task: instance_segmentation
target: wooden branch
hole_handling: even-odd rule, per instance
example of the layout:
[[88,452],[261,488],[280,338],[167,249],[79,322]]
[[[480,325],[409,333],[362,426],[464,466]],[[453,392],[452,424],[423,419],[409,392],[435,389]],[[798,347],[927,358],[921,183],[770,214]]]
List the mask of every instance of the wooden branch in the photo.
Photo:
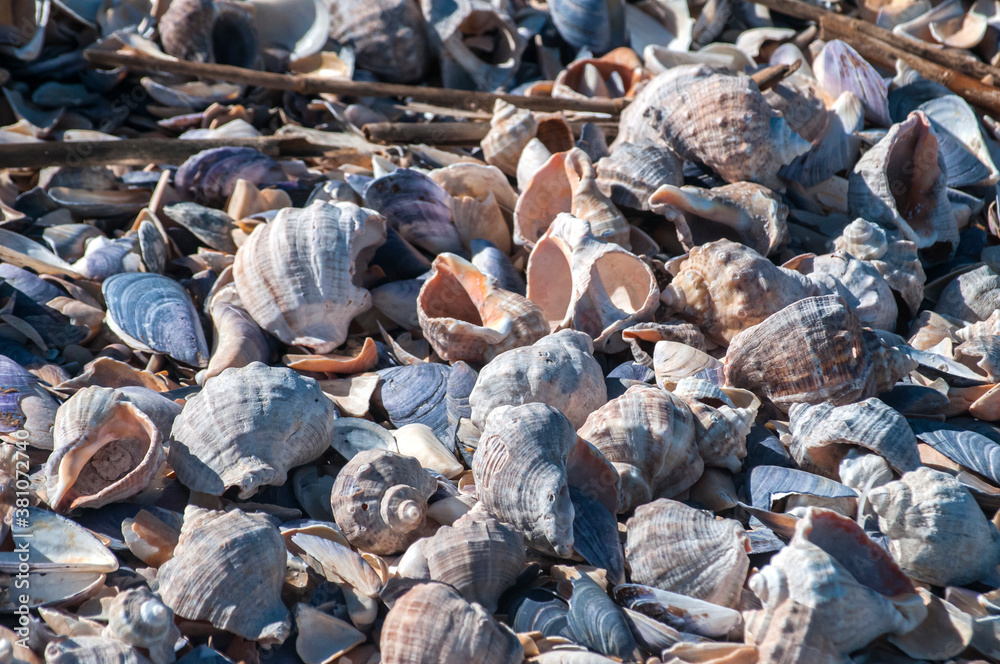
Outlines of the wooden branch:
[[[383,122],[366,124],[362,129],[367,141],[380,144],[409,144],[418,143],[430,145],[477,146],[488,133],[490,126],[488,122],[446,122],[400,123]],[[597,123],[610,142],[617,134],[618,127],[617,123]],[[584,123],[574,122],[569,124],[574,134],[578,136]]]
[[21,143],[0,145],[0,168],[20,168],[37,169],[52,166],[69,166],[74,167],[119,164],[124,165],[145,166],[152,163],[179,165],[189,157],[203,150],[221,147],[252,147],[274,158],[316,157],[340,151],[334,147],[314,145],[299,137],[261,137],[253,138],[209,139],[197,140],[144,138],[115,141],[88,141]]
[[415,100],[444,106],[491,111],[496,100],[501,99],[522,108],[540,111],[577,111],[617,115],[629,102],[625,99],[572,99],[525,96],[373,82],[318,78],[306,76],[264,72],[231,66],[175,60],[164,60],[117,51],[89,49],[84,51],[85,58],[92,64],[109,67],[124,66],[134,70],[150,73],[170,73],[271,89],[294,91],[306,95],[325,93],[363,97],[407,97]]
[[798,19],[820,23],[822,19],[825,31],[848,43],[857,50],[857,44],[865,42],[868,48],[873,48],[872,39],[887,44],[895,49],[951,69],[973,78],[980,79],[991,76],[1000,81],[1000,69],[983,62],[971,54],[961,50],[936,46],[913,38],[902,36],[863,20],[834,13],[798,0],[750,0],[772,10]]
[[[940,83],[970,103],[996,114],[1000,114],[1000,89],[983,83],[977,79],[936,63],[924,59],[890,44],[865,36],[847,39],[845,34],[841,38],[850,43],[861,56],[873,63],[888,68],[894,67],[896,60],[901,60],[925,78]],[[827,38],[827,32],[839,35],[837,31],[842,26],[836,20],[823,16],[820,20],[821,33]],[[830,29],[831,25],[838,26]]]
[[785,78],[800,68],[802,61],[797,59],[793,64],[789,65],[785,64],[780,64],[767,67],[751,75],[761,92],[773,88]]

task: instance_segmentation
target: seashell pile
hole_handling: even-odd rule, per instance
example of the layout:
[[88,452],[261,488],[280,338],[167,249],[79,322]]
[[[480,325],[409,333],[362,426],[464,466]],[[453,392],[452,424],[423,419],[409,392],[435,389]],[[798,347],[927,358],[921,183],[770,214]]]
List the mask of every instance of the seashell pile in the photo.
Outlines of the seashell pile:
[[0,663],[609,664],[872,664],[1000,662],[1000,5],[996,2],[733,0],[0,0]]

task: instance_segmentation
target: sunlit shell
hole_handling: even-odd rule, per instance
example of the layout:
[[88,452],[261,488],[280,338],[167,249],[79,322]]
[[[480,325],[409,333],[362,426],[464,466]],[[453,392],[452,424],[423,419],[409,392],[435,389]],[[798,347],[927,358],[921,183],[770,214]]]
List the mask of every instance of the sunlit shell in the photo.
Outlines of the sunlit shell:
[[175,625],[173,611],[165,605],[159,598],[144,587],[138,587],[120,593],[112,601],[109,609],[108,626],[104,631],[104,635],[134,646],[147,649],[154,664],[167,664],[174,661],[174,646],[180,637],[180,632]]
[[522,109],[498,99],[494,105],[489,132],[480,143],[487,163],[496,166],[510,177],[516,175],[518,161],[525,146],[535,135],[538,123],[530,110]]
[[[517,664],[523,660],[524,652],[516,636],[505,626],[495,620],[480,605],[468,602],[456,591],[443,583],[423,583],[415,586],[395,601],[385,619],[380,638],[381,661],[387,664],[420,664],[433,661],[459,661],[471,664]],[[434,620],[428,621],[428,616],[435,616]]]
[[561,411],[575,427],[582,426],[588,415],[607,401],[606,388],[600,367],[592,355],[593,346],[589,336],[569,329],[542,338],[531,346],[511,350],[501,354],[483,368],[469,397],[473,421],[481,430],[486,424],[487,418],[498,406],[531,403],[545,403]]
[[790,305],[763,322],[737,335],[727,350],[725,371],[727,384],[748,389],[769,399],[782,409],[787,409],[794,403],[820,403],[828,401],[833,405],[845,405],[887,390],[913,366],[912,362],[894,363],[898,352],[886,347],[884,356],[877,355],[884,345],[874,333],[862,329],[857,317],[837,295],[809,298]]
[[646,210],[650,209],[649,198],[657,188],[663,185],[680,186],[683,182],[682,161],[670,148],[649,142],[636,144],[626,142],[618,144],[609,156],[600,159],[596,165],[598,187],[617,205],[635,209]]
[[402,0],[354,0],[347,2],[330,3],[331,11],[329,37],[353,50],[356,55],[357,67],[367,70],[388,81],[406,83],[418,81],[423,76],[430,58],[424,22],[418,3]]
[[788,210],[775,193],[763,186],[751,183],[741,182],[707,190],[669,185],[663,185],[650,196],[649,205],[656,212],[663,215],[674,224],[682,247],[688,251],[709,241],[727,237],[742,242],[762,255],[768,255],[788,240],[788,230],[785,222]]
[[317,201],[306,209],[288,208],[281,211],[269,223],[258,226],[236,254],[233,275],[242,305],[260,326],[287,344],[306,346],[320,353],[329,353],[345,341],[349,324],[356,315],[369,309],[371,305],[370,293],[354,282],[366,269],[374,250],[385,241],[385,218],[351,203],[331,204]]
[[877,329],[894,329],[898,313],[895,298],[888,284],[874,265],[861,261],[846,253],[838,251],[832,254],[800,257],[785,265],[804,274],[815,283],[819,292],[835,292],[846,300],[864,325]]
[[490,516],[470,512],[451,525],[440,528],[434,536],[421,541],[419,545],[426,562],[430,579],[446,583],[458,590],[467,601],[478,603],[493,613],[500,595],[512,585],[524,568],[525,552],[522,536]]
[[[178,616],[192,620],[206,620],[221,629],[262,644],[280,644],[288,637],[291,627],[291,618],[280,597],[285,571],[286,550],[279,531],[265,516],[240,511],[218,512],[190,506],[185,511],[180,538],[172,558],[163,564],[157,572],[158,591],[164,601]],[[240,592],[233,592],[240,585]]]
[[[636,108],[622,114],[621,123],[635,122],[643,136],[654,138],[661,137],[684,158],[703,163],[731,183],[743,181],[778,187],[777,172],[783,165],[809,150],[810,144],[792,131],[781,117],[771,109],[753,81],[745,75],[711,74],[697,68],[688,69],[677,67],[686,71],[674,73],[673,69],[654,78],[632,103]],[[636,142],[633,131],[620,133],[618,140]],[[636,122],[633,113],[643,118]],[[674,95],[667,92],[676,89]]]
[[652,270],[639,258],[615,244],[603,242],[594,236],[589,223],[567,214],[560,214],[532,250],[526,271],[528,286],[527,297],[540,306],[552,330],[571,328],[587,333],[594,341],[595,347],[606,352],[614,352],[626,348],[620,331],[636,322],[651,319],[657,305],[659,292]]
[[529,403],[521,406],[502,406],[493,409],[485,425],[473,462],[473,470],[479,500],[490,513],[521,531],[532,546],[565,557],[571,555],[573,544],[573,512],[567,480],[567,457],[576,440],[576,434],[568,420],[558,410],[543,404]]
[[879,516],[879,528],[889,536],[889,550],[905,572],[915,579],[936,585],[963,585],[981,578],[996,566],[1000,558],[1000,531],[988,521],[967,489],[947,474],[924,467],[907,473],[899,480],[873,490],[868,497]]
[[749,247],[725,239],[694,248],[687,256],[670,265],[675,278],[663,291],[661,298],[668,307],[682,317],[701,327],[708,338],[724,347],[738,334],[791,304],[815,294],[815,286],[804,277],[790,270],[778,267]]
[[209,353],[199,318],[189,295],[179,283],[162,275],[146,273],[123,273],[107,278],[102,285],[102,292],[108,306],[106,320],[109,327],[132,348],[161,352],[189,365],[203,367],[207,365]]
[[79,507],[99,507],[131,496],[143,490],[160,468],[165,459],[162,434],[153,421],[122,392],[111,388],[89,387],[78,392],[58,409],[53,430],[54,449],[45,466],[45,484],[49,503],[57,512]]
[[947,198],[943,159],[938,149],[938,139],[926,116],[920,111],[910,114],[905,121],[893,125],[885,136],[858,161],[849,178],[848,200],[851,214],[901,232],[904,238],[913,242],[921,249],[933,249],[934,260],[945,260],[955,251],[958,241],[957,221]]
[[594,445],[612,464],[621,476],[622,482],[620,511],[625,512],[661,496],[674,496],[688,489],[701,475],[703,466],[695,438],[694,418],[684,402],[669,393],[652,387],[635,386],[592,413],[578,433],[580,437]]
[[418,320],[426,338],[441,358],[447,361],[463,360],[476,363],[489,362],[498,354],[510,349],[532,344],[548,332],[548,324],[541,310],[535,303],[517,294],[500,288],[495,280],[483,275],[475,266],[454,254],[443,253],[434,260],[431,274],[421,287],[417,302]]
[[229,487],[238,486],[241,498],[252,496],[261,486],[284,484],[289,469],[316,459],[329,447],[337,410],[315,380],[300,376],[290,369],[270,367],[255,361],[245,367],[227,369],[207,382],[199,393],[189,398],[180,416],[174,421],[168,455],[168,461],[182,483],[194,491],[220,495]]
[[747,643],[758,646],[763,662],[799,661],[844,661],[848,654],[862,648],[884,633],[904,634],[918,625],[926,615],[926,609],[910,581],[883,551],[852,520],[825,510],[810,507],[796,525],[793,540],[772,558],[770,563],[750,578],[748,584],[763,606],[744,612]]
[[749,568],[749,540],[742,526],[734,520],[718,521],[702,512],[671,500],[661,499],[638,507],[628,522],[628,540],[626,546],[626,557],[636,582],[734,608],[739,603],[740,593]]
[[399,553],[421,536],[420,529],[424,522],[428,499],[436,488],[436,483],[416,459],[385,450],[368,450],[357,453],[339,472],[332,491],[331,504],[336,522],[350,542],[364,551],[379,554]]
[[878,399],[871,398],[860,402],[836,407],[828,403],[815,404],[793,404],[789,410],[790,450],[800,467],[837,480],[840,463],[852,448],[862,447],[884,457],[893,468],[902,473],[914,470],[921,465],[916,440],[905,419]]

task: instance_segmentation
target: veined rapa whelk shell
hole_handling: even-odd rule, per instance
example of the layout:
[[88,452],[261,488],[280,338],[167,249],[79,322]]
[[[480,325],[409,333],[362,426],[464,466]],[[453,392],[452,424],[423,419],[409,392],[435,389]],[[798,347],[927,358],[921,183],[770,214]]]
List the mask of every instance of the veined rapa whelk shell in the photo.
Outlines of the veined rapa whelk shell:
[[604,242],[595,237],[588,222],[564,213],[557,217],[532,250],[526,271],[529,299],[538,304],[553,330],[571,327],[590,335],[596,347],[607,353],[625,348],[620,331],[634,323],[650,319],[658,303],[659,292],[654,275],[648,265],[633,254],[612,243]]
[[258,361],[241,368],[231,368],[208,380],[201,391],[190,398],[172,428],[168,460],[181,482],[190,489],[219,496],[229,487],[238,485],[242,498],[250,497],[262,486],[284,483],[289,469],[317,459],[329,446],[337,410],[314,379],[300,376],[290,369],[269,367]]
[[350,203],[315,202],[306,209],[285,208],[268,223],[257,227],[237,253],[233,271],[233,276],[242,305],[261,327],[289,345],[303,345],[319,353],[329,353],[345,341],[349,324],[354,317],[371,307],[370,293],[357,284],[376,248],[385,241],[385,219],[380,215]]
[[53,432],[54,449],[45,466],[45,483],[49,503],[57,512],[79,507],[99,507],[134,495],[145,489],[164,461],[163,436],[155,423],[120,391],[96,386],[86,388],[73,395],[57,412]]

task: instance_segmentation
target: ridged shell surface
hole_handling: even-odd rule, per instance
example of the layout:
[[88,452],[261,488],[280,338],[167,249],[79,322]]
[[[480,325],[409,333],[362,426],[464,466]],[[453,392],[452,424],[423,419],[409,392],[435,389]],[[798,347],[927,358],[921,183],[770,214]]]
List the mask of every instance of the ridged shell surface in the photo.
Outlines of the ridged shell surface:
[[386,221],[381,215],[349,203],[316,202],[306,208],[285,208],[269,222],[258,227],[237,252],[233,274],[242,305],[262,329],[274,335],[286,344],[306,346],[319,353],[328,353],[344,343],[351,319],[372,307],[370,293],[355,283],[375,251],[386,239]]
[[329,446],[336,417],[336,408],[314,379],[300,376],[290,369],[270,367],[255,361],[245,367],[228,369],[208,381],[199,393],[191,397],[173,425],[168,460],[181,482],[192,490],[220,496],[228,487],[237,486],[243,499],[252,495],[262,486],[284,484],[289,469],[317,459]]

